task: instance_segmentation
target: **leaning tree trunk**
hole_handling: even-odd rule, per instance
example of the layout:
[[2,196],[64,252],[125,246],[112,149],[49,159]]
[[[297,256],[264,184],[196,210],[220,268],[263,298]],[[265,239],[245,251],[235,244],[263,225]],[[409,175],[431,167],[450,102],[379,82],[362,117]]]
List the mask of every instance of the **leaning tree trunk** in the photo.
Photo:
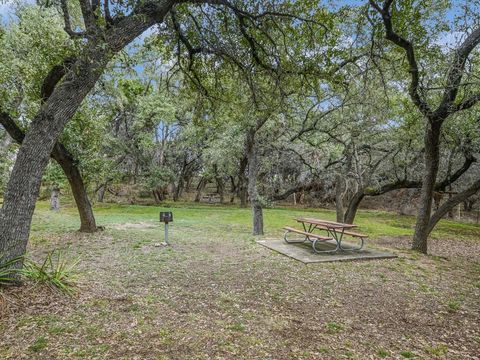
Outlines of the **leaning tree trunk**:
[[[34,118],[17,155],[4,196],[4,202],[0,214],[0,252],[3,256],[2,261],[6,262],[25,254],[28,241],[32,217],[40,189],[41,181],[44,170],[48,163],[50,155],[55,144],[66,124],[74,115],[84,99],[97,82],[107,64],[113,56],[147,29],[157,22],[161,22],[172,4],[168,1],[157,6],[164,6],[161,13],[157,13],[155,17],[141,16],[122,19],[118,24],[103,34],[90,37],[89,41],[62,83],[58,85]],[[23,262],[16,262],[15,267],[23,267]]]
[[344,222],[348,224],[353,224],[354,221],[356,216],[357,211],[361,202],[365,196],[363,189],[359,189],[350,200],[344,217]]
[[253,226],[253,235],[264,235],[263,222],[263,213],[261,201],[258,192],[257,186],[258,164],[258,158],[256,142],[255,137],[255,132],[252,128],[249,132],[247,136],[247,145],[248,167],[248,193],[251,203],[252,208]]
[[[78,210],[81,224],[80,229],[81,232],[93,232],[97,230],[97,228],[93,212],[83,180],[79,168],[77,167],[75,159],[73,157],[63,144],[56,142],[50,156],[60,165],[69,182]],[[4,113],[0,113],[0,122],[8,133],[20,146],[24,140],[25,136],[23,132],[9,115]]]
[[181,176],[178,182],[177,186],[175,186],[175,190],[173,196],[173,201],[176,202],[181,198],[183,193],[184,187],[184,181],[183,176]]
[[62,144],[56,143],[52,152],[52,156],[61,166],[69,182],[78,210],[81,224],[79,231],[82,232],[94,232],[98,230],[92,208],[84,182],[79,169],[76,165],[74,160]]
[[431,217],[427,229],[427,236],[429,235],[439,221],[446,215],[456,206],[465,201],[470,197],[476,194],[480,189],[480,180],[477,180],[465,190],[451,197],[443,204],[439,207]]
[[338,174],[337,176],[336,174],[335,185],[335,197],[336,217],[336,221],[342,223],[343,223],[344,219],[344,212],[343,197],[344,187],[345,189],[344,183],[345,185],[344,180],[340,174]]
[[208,180],[204,177],[202,177],[197,187],[197,189],[196,196],[194,201],[196,202],[200,202],[204,190],[208,182]]
[[431,215],[433,196],[439,165],[439,151],[441,127],[441,122],[427,121],[427,127],[425,133],[425,153],[424,157],[425,167],[425,171],[422,183],[420,202],[417,214],[417,218],[414,236],[413,238],[412,249],[426,254],[428,250],[427,240],[429,233],[429,224]]
[[96,193],[97,198],[97,202],[102,203],[104,202],[104,198],[108,183],[103,183],[98,189]]
[[153,189],[155,190],[152,190],[152,194],[154,198],[154,200],[156,204],[160,204],[161,201],[159,196],[157,190]]

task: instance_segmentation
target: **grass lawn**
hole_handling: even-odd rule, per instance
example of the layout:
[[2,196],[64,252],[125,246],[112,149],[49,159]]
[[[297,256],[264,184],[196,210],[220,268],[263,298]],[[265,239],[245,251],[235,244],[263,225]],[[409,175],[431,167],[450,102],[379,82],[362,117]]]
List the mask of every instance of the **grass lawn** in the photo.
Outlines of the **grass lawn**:
[[[77,292],[72,296],[63,295],[45,286],[29,283],[19,288],[8,288],[0,291],[0,359],[19,359],[337,359],[415,358],[478,359],[480,349],[480,226],[442,221],[432,236],[429,257],[408,250],[415,218],[381,212],[361,211],[356,222],[362,231],[372,235],[368,245],[393,251],[399,255],[398,259],[340,263],[303,264],[257,245],[250,233],[250,210],[226,206],[187,204],[173,204],[168,209],[174,212],[174,221],[171,225],[171,247],[158,246],[163,240],[163,227],[158,224],[159,207],[104,205],[95,208],[98,224],[106,226],[105,231],[88,235],[76,233],[79,223],[74,207],[65,207],[58,213],[50,212],[46,203],[40,202],[36,210],[29,247],[29,257],[41,261],[49,250],[62,248],[67,258],[80,259]],[[282,208],[265,210],[266,238],[281,238],[283,225],[295,225],[292,216],[303,215],[334,219],[334,213],[326,210]]]

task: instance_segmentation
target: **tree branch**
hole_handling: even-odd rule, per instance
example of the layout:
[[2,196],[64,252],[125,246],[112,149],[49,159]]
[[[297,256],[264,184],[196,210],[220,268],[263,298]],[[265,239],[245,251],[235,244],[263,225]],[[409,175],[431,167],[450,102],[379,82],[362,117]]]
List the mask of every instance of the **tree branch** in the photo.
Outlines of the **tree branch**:
[[445,191],[446,187],[450,185],[460,178],[471,166],[471,165],[477,161],[477,160],[474,156],[470,154],[466,154],[464,163],[455,173],[450,176],[446,178],[441,182],[435,185],[435,190],[438,191]]
[[476,94],[472,96],[456,105],[452,106],[452,112],[456,112],[469,109],[475,105],[480,101],[480,94]]
[[480,189],[480,180],[477,180],[469,187],[465,190],[457,194],[449,199],[439,207],[437,211],[431,217],[429,222],[427,231],[430,233],[439,221],[451,210],[456,206],[470,197],[476,194]]
[[[460,46],[456,49],[454,58],[450,66],[450,70],[447,79],[447,84],[441,103],[435,112],[436,116],[444,118],[454,111],[463,110],[462,106],[458,109],[459,106],[453,106],[458,93],[462,78],[464,74],[466,60],[475,47],[480,43],[480,27],[478,27],[473,31],[471,32]],[[471,98],[464,103],[465,108],[473,106],[479,99],[478,95]]]
[[304,184],[293,187],[287,190],[281,194],[276,194],[271,197],[272,201],[277,201],[284,200],[294,193],[305,191],[318,191],[323,189],[324,188],[323,184],[317,181],[318,182],[312,182],[308,184]]
[[25,136],[23,132],[11,117],[10,115],[5,112],[0,112],[0,123],[4,128],[13,140],[19,144],[23,142]]
[[409,71],[411,75],[411,79],[409,89],[409,94],[414,103],[424,116],[431,117],[432,112],[429,106],[423,98],[419,94],[419,71],[414,49],[413,44],[409,41],[395,32],[393,28],[391,11],[390,10],[393,0],[385,1],[383,8],[380,7],[375,0],[369,0],[370,4],[381,16],[384,24],[385,32],[385,38],[403,49],[406,54],[409,66]]
[[56,86],[60,80],[64,77],[67,72],[73,65],[76,59],[72,57],[67,57],[61,65],[55,65],[50,71],[45,78],[42,84],[40,94],[42,103],[46,102],[53,92]]
[[92,5],[96,5],[98,1],[96,0],[91,3],[93,4],[91,4],[89,0],[79,0],[81,10],[85,27],[86,29],[87,34],[92,33],[94,33],[97,28],[97,26],[93,8]]
[[84,37],[86,34],[83,32],[74,32],[71,26],[70,15],[69,13],[67,0],[61,0],[61,8],[63,13],[64,23],[64,29],[67,34],[73,39],[74,38]]

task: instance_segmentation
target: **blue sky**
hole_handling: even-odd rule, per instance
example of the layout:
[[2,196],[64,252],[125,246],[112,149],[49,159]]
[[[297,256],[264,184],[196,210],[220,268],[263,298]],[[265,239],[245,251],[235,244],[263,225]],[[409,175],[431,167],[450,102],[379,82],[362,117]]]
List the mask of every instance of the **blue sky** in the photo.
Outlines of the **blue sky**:
[[4,22],[7,20],[8,14],[11,10],[11,5],[0,3],[0,15],[2,19],[2,22]]

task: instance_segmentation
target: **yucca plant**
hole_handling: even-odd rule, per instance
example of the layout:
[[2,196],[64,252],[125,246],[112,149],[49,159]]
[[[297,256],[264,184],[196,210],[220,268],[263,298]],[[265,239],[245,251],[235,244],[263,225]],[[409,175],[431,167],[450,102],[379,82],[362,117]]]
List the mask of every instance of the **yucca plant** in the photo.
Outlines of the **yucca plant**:
[[26,259],[21,274],[27,278],[37,282],[44,283],[69,295],[73,294],[77,274],[76,271],[76,267],[79,261],[77,260],[72,262],[66,259],[61,251],[54,250],[48,253],[43,263],[40,265],[29,259]]
[[15,281],[18,280],[19,269],[14,266],[17,262],[21,261],[22,257],[18,257],[5,262],[2,260],[5,258],[4,254],[0,254],[0,286],[2,285],[6,285],[10,284]]

